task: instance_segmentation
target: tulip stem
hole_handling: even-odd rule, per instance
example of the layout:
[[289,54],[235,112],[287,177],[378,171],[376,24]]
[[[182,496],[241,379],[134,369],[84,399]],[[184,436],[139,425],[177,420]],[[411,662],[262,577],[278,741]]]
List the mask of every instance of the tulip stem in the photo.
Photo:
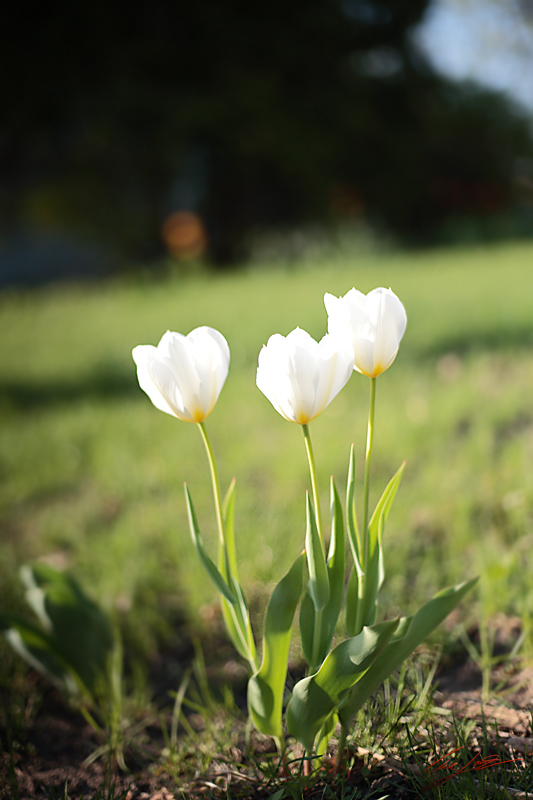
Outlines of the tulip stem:
[[215,509],[218,530],[219,534],[220,544],[224,552],[226,551],[225,536],[220,489],[217,470],[213,452],[204,424],[200,422],[198,425],[207,454],[211,475]]
[[368,425],[366,450],[364,479],[363,502],[363,568],[365,575],[367,571],[369,543],[369,505],[370,475],[374,428],[375,403],[376,391],[376,378],[370,378],[370,399]]
[[343,759],[345,754],[346,741],[347,733],[347,729],[341,722],[341,731],[338,743],[337,753],[335,758],[334,767],[334,774],[338,774]]
[[320,503],[319,499],[318,486],[314,455],[312,447],[308,425],[303,423],[302,427],[307,453],[309,465],[312,488],[315,513],[317,528],[322,547],[324,550],[324,544],[321,521]]

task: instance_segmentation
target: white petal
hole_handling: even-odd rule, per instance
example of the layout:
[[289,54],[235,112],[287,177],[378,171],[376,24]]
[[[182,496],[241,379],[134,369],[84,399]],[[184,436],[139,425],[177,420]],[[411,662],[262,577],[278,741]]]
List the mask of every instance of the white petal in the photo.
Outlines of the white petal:
[[166,339],[164,352],[169,352],[161,361],[172,371],[174,378],[174,402],[178,404],[182,414],[190,421],[202,422],[206,415],[201,400],[201,380],[198,373],[197,362],[198,355],[194,350],[192,343],[184,335],[173,333]]
[[364,310],[365,295],[352,288],[344,297],[337,298],[332,295],[326,294],[324,299],[328,316],[328,332],[339,340],[344,341],[345,345],[354,347],[358,336],[358,330],[367,323],[367,316]]
[[367,307],[370,319],[375,320],[374,369],[374,376],[378,375],[390,366],[396,356],[406,325],[406,318],[405,309],[395,294],[390,289],[378,288],[367,295]]
[[306,424],[320,414],[347,381],[353,368],[352,349],[326,336],[319,344],[303,330],[297,328],[285,338],[277,334],[271,337],[260,353],[256,380],[258,388],[263,392],[280,414],[290,421]]
[[184,420],[199,422],[203,421],[213,408],[227,376],[230,357],[228,345],[223,336],[212,328],[203,327],[191,332],[188,337],[178,333],[167,331],[162,338],[157,348],[150,346],[140,346],[134,349],[133,354],[141,387],[148,395],[157,408]]
[[156,407],[166,413],[174,416],[178,416],[175,407],[170,402],[154,379],[153,374],[153,368],[157,361],[157,348],[150,345],[140,345],[133,349],[132,354],[134,360],[137,366],[137,371],[138,381],[141,388],[145,392]]
[[326,335],[319,344],[323,358],[328,360],[330,365],[329,388],[328,398],[323,408],[325,408],[340,391],[348,381],[353,371],[353,350],[351,345],[346,346],[345,342],[336,340],[333,336]]
[[[292,389],[293,405],[293,412],[299,424],[306,424],[319,413],[323,408],[316,408],[317,394],[321,377],[316,351],[316,342],[311,339],[315,347],[293,345],[289,353],[289,375]],[[309,345],[299,337],[303,344]]]
[[204,326],[192,331],[187,338],[193,346],[195,364],[201,383],[199,394],[201,404],[205,411],[207,416],[215,405],[228,374],[230,358],[230,352],[225,338],[215,329]]
[[290,383],[288,375],[288,362],[284,338],[280,334],[275,334],[269,338],[267,345],[263,347],[259,355],[256,377],[256,383],[258,387],[281,415],[290,421],[296,422],[293,412],[293,405],[287,395],[290,390]]
[[400,341],[406,328],[406,316],[404,307],[392,290],[380,287],[365,295],[355,289],[350,290],[344,297],[336,298],[327,294],[324,299],[328,315],[328,331],[338,339],[344,341],[351,340],[354,350],[354,369],[371,377],[375,377],[388,368],[396,356]]

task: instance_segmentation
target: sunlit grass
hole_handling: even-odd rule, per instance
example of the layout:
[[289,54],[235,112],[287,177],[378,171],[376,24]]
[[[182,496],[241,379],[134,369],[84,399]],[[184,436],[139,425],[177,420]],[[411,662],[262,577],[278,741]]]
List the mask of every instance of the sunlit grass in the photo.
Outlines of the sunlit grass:
[[[202,323],[221,329],[230,344],[232,360],[228,382],[208,423],[224,486],[237,475],[237,532],[243,585],[256,596],[265,584],[278,579],[303,545],[304,495],[308,480],[303,438],[299,427],[282,419],[255,387],[255,365],[260,348],[274,331],[286,334],[299,324],[318,339],[325,331],[324,291],[342,295],[355,284],[362,291],[389,284],[405,304],[410,322],[396,362],[378,381],[374,476],[374,497],[405,458],[408,466],[386,532],[386,581],[381,612],[412,611],[438,589],[480,573],[495,591],[485,593],[487,609],[527,617],[532,600],[533,484],[533,248],[524,245],[426,253],[366,255],[353,260],[319,265],[257,269],[225,276],[109,284],[103,287],[58,288],[6,294],[0,301],[0,410],[4,424],[0,432],[0,522],[2,533],[4,603],[14,607],[21,602],[15,567],[28,560],[50,556],[73,571],[95,598],[121,618],[130,617],[142,651],[171,635],[171,622],[182,606],[194,620],[201,606],[216,596],[195,558],[187,527],[182,481],[188,481],[206,539],[214,538],[214,520],[205,457],[197,429],[156,411],[137,386],[131,348],[140,343],[156,344],[167,328],[185,333]],[[368,380],[355,374],[346,389],[311,426],[325,510],[330,473],[343,494],[350,443],[354,440],[361,478],[368,397]]]

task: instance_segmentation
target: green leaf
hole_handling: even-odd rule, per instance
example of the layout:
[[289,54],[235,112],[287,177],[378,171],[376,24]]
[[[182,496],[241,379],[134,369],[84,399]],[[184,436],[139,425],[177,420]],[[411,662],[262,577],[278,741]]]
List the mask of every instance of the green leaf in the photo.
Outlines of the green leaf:
[[231,578],[232,587],[237,600],[236,604],[230,604],[223,596],[220,598],[223,617],[228,634],[239,654],[249,662],[251,669],[255,671],[257,668],[257,653],[250,621],[249,613],[241,586]]
[[[330,496],[331,534],[327,566],[327,570],[330,593],[329,601],[323,611],[321,625],[321,636],[319,650],[321,662],[329,650],[342,605],[344,589],[345,551],[344,529],[341,504],[332,478],[331,477]],[[304,655],[308,663],[312,663],[313,653],[313,640],[316,629],[315,624],[316,617],[314,604],[308,592],[306,592],[301,604],[299,621]]]
[[450,613],[477,581],[476,578],[460,585],[443,590],[427,603],[412,617],[403,617],[392,640],[374,662],[371,668],[362,678],[352,690],[347,701],[338,712],[342,726],[348,728],[354,716],[364,703],[379,687],[446,617]]
[[27,589],[26,595],[29,603],[38,613],[54,643],[57,652],[63,660],[78,677],[90,693],[94,693],[99,683],[107,678],[110,657],[114,644],[113,634],[108,618],[95,602],[86,595],[77,581],[66,573],[58,571],[44,563],[21,569],[21,575]]
[[323,612],[322,620],[323,640],[321,644],[321,650],[325,653],[329,650],[342,605],[344,591],[345,557],[345,543],[342,507],[332,476],[330,486],[330,500],[331,534],[327,566],[328,579],[330,595],[329,600]]
[[354,447],[352,443],[350,454],[347,488],[346,509],[348,538],[354,563],[349,577],[345,603],[346,607],[346,628],[348,635],[353,636],[361,631],[362,625],[357,623],[361,613],[359,593],[363,591],[364,583],[364,574],[361,562],[361,545],[357,522],[355,503],[355,460]]
[[[238,573],[237,558],[234,527],[235,499],[236,480],[234,477],[231,482],[223,502],[222,509],[224,525],[226,548],[230,570],[235,580],[238,580]],[[219,566],[221,570],[223,566],[222,562]]]
[[313,655],[313,646],[315,627],[315,619],[316,617],[314,604],[307,589],[302,599],[299,616],[299,622],[301,637],[303,654],[308,664],[312,663]]
[[346,617],[345,621],[347,634],[354,637],[360,631],[356,631],[357,625],[360,598],[359,597],[359,592],[362,587],[357,569],[354,567],[351,571],[347,587],[345,605],[346,603]]
[[355,502],[355,461],[354,446],[352,443],[350,454],[347,488],[346,507],[348,530],[348,536],[354,562],[359,573],[362,574],[361,561],[361,554],[360,537],[358,529]]
[[14,650],[31,666],[49,678],[61,689],[73,693],[77,691],[77,685],[70,675],[68,667],[59,654],[51,636],[34,625],[15,615],[2,615],[0,617],[0,629],[5,635],[7,640]]
[[369,549],[367,569],[364,581],[364,592],[362,600],[358,603],[357,616],[354,633],[358,632],[364,625],[373,625],[376,619],[378,595],[385,577],[382,541],[384,527],[403,474],[405,466],[404,462],[386,487],[375,509],[369,524]]
[[192,501],[186,483],[185,486],[185,491],[189,524],[191,534],[194,546],[202,564],[213,582],[222,595],[232,604],[236,604],[236,599],[234,594],[216,566],[207,553],[200,532]]
[[403,463],[388,484],[385,489],[374,511],[369,524],[369,550],[371,556],[374,553],[376,546],[381,543],[384,526],[404,472],[406,462]]
[[288,732],[301,742],[308,753],[312,752],[315,739],[317,734],[333,712],[337,709],[346,692],[360,680],[386,645],[399,624],[399,620],[392,620],[364,629],[359,635],[343,642],[332,650],[317,673],[300,681],[295,685],[287,710],[287,720]]
[[326,720],[323,724],[320,730],[316,747],[316,754],[319,758],[324,755],[327,749],[327,747],[338,723],[338,714],[334,711]]
[[234,477],[229,487],[223,502],[222,509],[225,537],[224,543],[219,543],[219,569],[222,576],[230,586],[236,599],[236,603],[229,603],[223,595],[221,598],[221,609],[227,632],[239,654],[249,662],[253,671],[257,670],[257,654],[247,606],[243,593],[238,581],[238,572],[234,525],[236,481]]
[[294,614],[301,595],[304,558],[303,552],[295,561],[288,573],[284,576],[274,589],[266,612],[262,664],[260,670],[251,677],[248,686],[248,704],[250,715],[257,729],[264,734],[278,738],[282,738],[282,708],[288,658]]
[[323,548],[319,535],[314,512],[310,501],[309,492],[306,496],[307,503],[306,508],[307,525],[306,536],[306,550],[309,573],[309,577],[307,589],[312,600],[316,611],[320,611],[324,609],[329,600],[330,593],[328,576]]

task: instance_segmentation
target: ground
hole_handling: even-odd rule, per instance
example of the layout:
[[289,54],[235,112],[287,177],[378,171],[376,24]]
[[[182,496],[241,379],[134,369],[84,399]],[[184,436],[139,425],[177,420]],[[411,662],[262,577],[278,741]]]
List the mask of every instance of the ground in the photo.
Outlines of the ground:
[[[147,717],[124,751],[128,772],[110,766],[104,755],[91,761],[99,742],[94,731],[78,711],[69,707],[57,690],[47,686],[37,674],[30,672],[26,680],[35,683],[35,691],[27,691],[27,707],[20,711],[18,727],[2,728],[4,753],[0,776],[0,798],[7,800],[75,800],[170,800],[174,797],[235,797],[264,799],[274,797],[380,797],[384,794],[399,799],[420,795],[413,787],[413,779],[418,778],[418,788],[452,773],[430,771],[436,755],[431,755],[429,740],[440,743],[446,753],[452,749],[442,731],[453,721],[467,731],[470,754],[482,751],[499,754],[498,762],[509,759],[516,770],[524,770],[533,749],[532,723],[533,691],[533,669],[517,660],[507,659],[492,672],[492,692],[488,702],[482,703],[482,675],[471,659],[463,659],[437,673],[433,703],[437,711],[432,724],[438,728],[427,733],[428,747],[413,750],[413,758],[406,758],[394,748],[383,747],[376,756],[363,747],[352,748],[349,759],[350,769],[341,779],[326,770],[307,782],[301,777],[302,794],[294,795],[295,777],[300,767],[297,763],[291,765],[292,778],[286,769],[279,769],[268,740],[246,730],[244,716],[231,722],[232,730],[228,731],[228,712],[219,730],[224,752],[211,758],[205,772],[199,772],[198,753],[182,751],[173,775],[172,763],[161,755],[165,748],[160,717]],[[193,713],[188,717],[198,747],[217,748],[216,739],[207,731],[201,715]],[[508,787],[502,797],[525,798],[527,794],[507,780]],[[233,668],[236,697],[243,693],[243,680],[238,668]],[[31,697],[40,696],[39,708],[33,709]],[[268,760],[273,766],[269,772],[258,766]],[[492,765],[496,788],[502,779]],[[231,680],[232,665],[225,670],[224,680]],[[165,726],[170,729],[172,715],[168,711]],[[475,776],[474,782],[482,777],[481,769]],[[501,795],[490,793],[479,796],[494,797]],[[430,773],[426,780],[423,764]]]

